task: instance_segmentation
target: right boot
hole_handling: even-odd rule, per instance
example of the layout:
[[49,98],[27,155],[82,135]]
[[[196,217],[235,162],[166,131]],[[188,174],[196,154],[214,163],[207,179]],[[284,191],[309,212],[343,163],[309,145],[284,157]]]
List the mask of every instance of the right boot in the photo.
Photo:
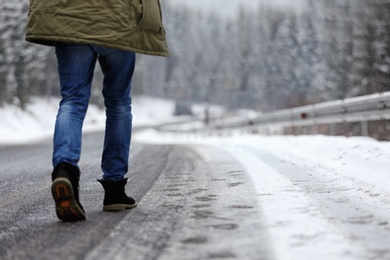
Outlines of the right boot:
[[51,188],[53,198],[55,202],[56,212],[57,217],[62,220],[66,222],[72,222],[76,221],[85,220],[86,218],[85,212],[79,200],[79,184],[80,172],[78,168],[70,164],[66,163],[60,163],[56,165],[52,173],[52,180],[53,182]]
[[125,190],[125,186],[127,182],[127,178],[117,181],[113,181],[97,180],[103,187],[105,191],[104,199],[103,204],[103,211],[121,211],[127,209],[131,209],[137,207],[136,201],[132,198],[126,195]]

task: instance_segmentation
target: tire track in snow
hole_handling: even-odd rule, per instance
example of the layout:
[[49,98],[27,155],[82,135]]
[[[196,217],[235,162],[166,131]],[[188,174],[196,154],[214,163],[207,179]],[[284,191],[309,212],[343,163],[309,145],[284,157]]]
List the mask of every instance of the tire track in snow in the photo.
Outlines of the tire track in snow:
[[261,208],[266,220],[266,224],[271,235],[273,250],[278,259],[390,259],[390,253],[388,246],[390,242],[390,234],[388,224],[390,214],[385,203],[389,201],[389,197],[374,196],[359,185],[354,185],[339,178],[331,178],[333,170],[323,166],[309,164],[301,159],[293,160],[279,157],[259,149],[240,146],[225,146],[245,167],[252,179],[259,193]]

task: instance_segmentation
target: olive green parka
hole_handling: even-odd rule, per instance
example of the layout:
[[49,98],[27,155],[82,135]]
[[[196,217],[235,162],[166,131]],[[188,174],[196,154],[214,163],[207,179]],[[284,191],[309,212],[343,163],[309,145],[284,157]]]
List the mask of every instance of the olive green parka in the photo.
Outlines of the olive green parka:
[[89,44],[93,44],[146,54],[162,56],[167,56],[168,50],[165,36],[165,32],[162,21],[161,8],[159,0],[30,0],[30,3],[26,33],[26,40],[30,42],[47,45],[55,45],[59,42],[70,43]]

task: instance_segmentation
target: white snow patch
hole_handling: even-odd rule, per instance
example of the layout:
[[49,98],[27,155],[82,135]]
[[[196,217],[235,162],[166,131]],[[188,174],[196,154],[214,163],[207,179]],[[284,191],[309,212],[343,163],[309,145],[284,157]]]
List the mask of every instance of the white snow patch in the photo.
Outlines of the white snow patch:
[[[275,259],[327,259],[384,259],[386,252],[383,246],[390,239],[386,230],[390,213],[390,176],[389,172],[390,156],[390,143],[362,137],[296,136],[264,136],[238,133],[218,136],[198,134],[160,133],[154,130],[148,130],[135,134],[134,141],[147,143],[217,146],[230,152],[244,167],[252,179],[259,197],[259,205],[266,220],[266,229],[270,235]],[[267,161],[271,158],[277,158],[275,162]]]
[[35,141],[50,136],[54,128],[54,122],[58,105],[58,100],[54,99],[49,99],[41,100],[34,98],[24,111],[13,105],[6,105],[0,109],[0,143],[21,143]]
[[164,144],[170,143],[175,144],[192,144],[215,145],[221,147],[228,145],[235,145],[246,147],[260,148],[276,154],[280,157],[299,162],[303,160],[310,162],[314,165],[326,165],[330,168],[337,169],[338,173],[354,181],[359,181],[379,188],[384,192],[390,195],[390,176],[389,172],[390,162],[390,142],[382,142],[366,137],[341,137],[316,135],[308,136],[266,136],[235,133],[224,136],[212,136],[205,134],[160,133],[152,129],[140,132],[133,136],[133,141]]
[[[0,144],[18,144],[38,141],[52,136],[53,134],[56,117],[60,99],[56,98],[32,98],[31,102],[29,103],[24,111],[15,105],[5,105],[0,108]],[[132,111],[133,115],[133,126],[157,125],[164,122],[170,122],[177,119],[173,118],[174,103],[168,100],[145,97],[135,97],[133,101]],[[84,122],[83,131],[94,131],[103,130],[105,125],[105,111],[94,105],[89,105],[88,111]]]

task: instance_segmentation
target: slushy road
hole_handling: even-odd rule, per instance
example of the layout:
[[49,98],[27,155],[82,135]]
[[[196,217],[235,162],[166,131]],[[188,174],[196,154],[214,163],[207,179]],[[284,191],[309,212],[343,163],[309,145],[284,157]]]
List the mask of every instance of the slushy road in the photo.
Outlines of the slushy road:
[[80,199],[86,211],[87,220],[75,223],[63,223],[56,218],[50,191],[51,155],[52,148],[50,140],[28,145],[4,146],[0,147],[0,259],[7,259],[195,259],[274,259],[273,254],[269,250],[268,232],[264,225],[256,191],[251,180],[240,163],[227,152],[214,147],[200,146],[192,147],[184,145],[150,145],[133,143],[126,191],[139,202],[138,208],[121,212],[102,212],[103,189],[96,180],[101,177],[100,163],[102,142],[103,137],[102,133],[89,133],[84,136],[82,158],[79,165],[82,172],[80,187]]

